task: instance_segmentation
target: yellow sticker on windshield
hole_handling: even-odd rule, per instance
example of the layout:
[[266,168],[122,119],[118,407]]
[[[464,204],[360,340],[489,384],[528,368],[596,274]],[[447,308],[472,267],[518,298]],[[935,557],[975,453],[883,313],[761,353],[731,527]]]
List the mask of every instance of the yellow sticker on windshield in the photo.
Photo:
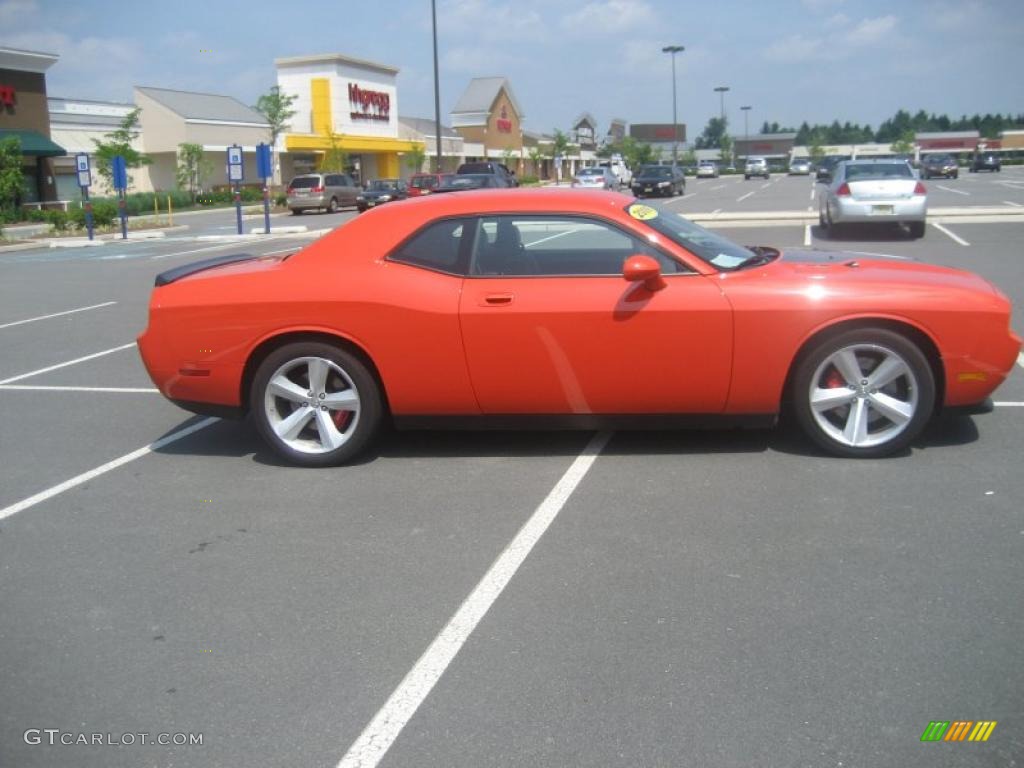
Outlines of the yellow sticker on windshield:
[[657,209],[643,204],[633,204],[628,209],[629,215],[638,220],[648,220],[656,218],[659,215]]

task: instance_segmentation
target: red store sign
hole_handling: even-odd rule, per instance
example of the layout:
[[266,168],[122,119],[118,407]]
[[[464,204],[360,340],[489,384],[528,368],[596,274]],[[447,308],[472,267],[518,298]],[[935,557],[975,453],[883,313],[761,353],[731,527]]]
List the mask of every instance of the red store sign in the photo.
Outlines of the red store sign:
[[350,106],[354,108],[350,113],[351,119],[389,121],[390,99],[388,93],[363,89],[351,82],[348,87]]
[[8,107],[13,107],[15,104],[15,100],[16,92],[14,86],[4,85],[0,85],[0,105]]
[[512,121],[508,117],[506,107],[503,105],[501,109],[499,118],[496,121],[497,130],[502,133],[512,133]]

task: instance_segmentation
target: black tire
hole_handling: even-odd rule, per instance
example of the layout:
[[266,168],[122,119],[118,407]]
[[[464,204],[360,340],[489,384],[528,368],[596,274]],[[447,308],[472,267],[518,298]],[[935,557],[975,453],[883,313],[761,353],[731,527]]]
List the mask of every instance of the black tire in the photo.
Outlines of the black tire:
[[[920,347],[901,334],[887,329],[869,327],[849,330],[826,338],[811,346],[796,363],[792,378],[791,399],[797,422],[808,437],[828,454],[847,458],[879,458],[904,450],[919,436],[932,416],[936,393],[933,371]],[[842,382],[846,379],[828,360],[846,348],[853,348],[862,379],[850,393],[851,403],[838,405],[817,415],[810,403],[810,390],[826,384],[840,392],[847,388]],[[905,371],[880,388],[890,403],[896,400],[905,406],[910,418],[901,424],[886,417],[881,410],[872,407],[872,398],[879,390],[869,389],[870,377],[883,360],[894,357],[903,363]],[[858,400],[863,401],[864,438],[861,445],[849,444],[858,440],[846,440],[843,429],[849,426]]]
[[825,214],[823,208],[819,208],[819,226],[821,230],[827,232],[829,228],[829,225],[826,219]]
[[[274,351],[261,363],[254,376],[250,390],[250,409],[255,426],[266,443],[280,456],[293,464],[308,467],[321,467],[338,465],[352,460],[365,450],[380,432],[384,413],[383,400],[379,385],[365,363],[350,352],[325,342],[296,342],[284,346]],[[353,389],[358,398],[358,411],[339,410],[335,416],[351,415],[347,418],[355,420],[344,427],[335,420],[335,425],[345,440],[336,449],[315,451],[315,441],[310,438],[311,450],[298,450],[289,445],[273,430],[268,409],[283,419],[301,409],[292,401],[278,397],[268,406],[268,386],[273,376],[293,361],[299,366],[302,358],[317,358],[338,367],[348,381],[332,368],[327,371],[325,391],[333,384],[343,392]],[[313,427],[311,421],[297,435],[315,433],[320,441],[320,427]],[[300,387],[308,386],[308,375],[305,383],[297,382]]]
[[291,214],[297,216],[302,214],[302,210],[293,208],[291,210]]
[[908,222],[908,228],[910,237],[914,239],[920,239],[925,236],[926,228],[926,223],[922,221],[920,222],[914,221],[916,222]]
[[337,199],[332,197],[328,204],[327,211],[329,213],[336,213],[338,209],[338,204]]
[[745,180],[749,180],[750,178],[750,176],[745,174],[744,176]]

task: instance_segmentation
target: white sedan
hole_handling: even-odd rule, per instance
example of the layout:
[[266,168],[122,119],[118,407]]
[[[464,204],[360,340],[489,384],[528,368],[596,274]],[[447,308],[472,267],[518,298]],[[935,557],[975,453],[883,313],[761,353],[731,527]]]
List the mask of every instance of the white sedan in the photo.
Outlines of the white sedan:
[[902,160],[850,160],[839,163],[834,170],[832,180],[821,199],[819,219],[822,228],[834,232],[841,226],[849,224],[874,224],[890,222],[906,225],[912,238],[924,237],[927,212],[927,191],[923,183],[918,180],[909,164]]
[[609,168],[605,167],[593,167],[580,169],[573,180],[571,186],[575,188],[591,188],[611,190],[617,189],[619,185],[618,180]]

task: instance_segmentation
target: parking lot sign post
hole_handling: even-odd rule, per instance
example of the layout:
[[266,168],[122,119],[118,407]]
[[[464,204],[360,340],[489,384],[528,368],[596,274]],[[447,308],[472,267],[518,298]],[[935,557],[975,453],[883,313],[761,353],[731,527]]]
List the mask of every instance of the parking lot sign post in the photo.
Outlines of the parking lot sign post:
[[269,185],[269,180],[272,175],[272,168],[270,146],[264,143],[259,143],[256,148],[257,170],[257,175],[263,179],[263,186],[264,217],[265,221],[264,233],[270,235],[270,218],[269,213],[270,207],[269,198],[270,194]]
[[85,218],[89,241],[93,240],[94,236],[92,209],[88,189],[91,184],[91,173],[88,153],[80,153],[76,155],[76,165],[77,175],[83,201],[82,205],[85,213]]
[[127,239],[126,197],[127,179],[127,171],[125,157],[118,155],[112,159],[112,171],[114,187],[118,192],[118,202],[122,233],[122,239]]
[[232,145],[227,148],[227,167],[229,184],[233,185],[234,189],[234,198],[236,210],[237,234],[242,235],[242,217],[240,193],[240,184],[244,179],[242,147],[238,145]]

